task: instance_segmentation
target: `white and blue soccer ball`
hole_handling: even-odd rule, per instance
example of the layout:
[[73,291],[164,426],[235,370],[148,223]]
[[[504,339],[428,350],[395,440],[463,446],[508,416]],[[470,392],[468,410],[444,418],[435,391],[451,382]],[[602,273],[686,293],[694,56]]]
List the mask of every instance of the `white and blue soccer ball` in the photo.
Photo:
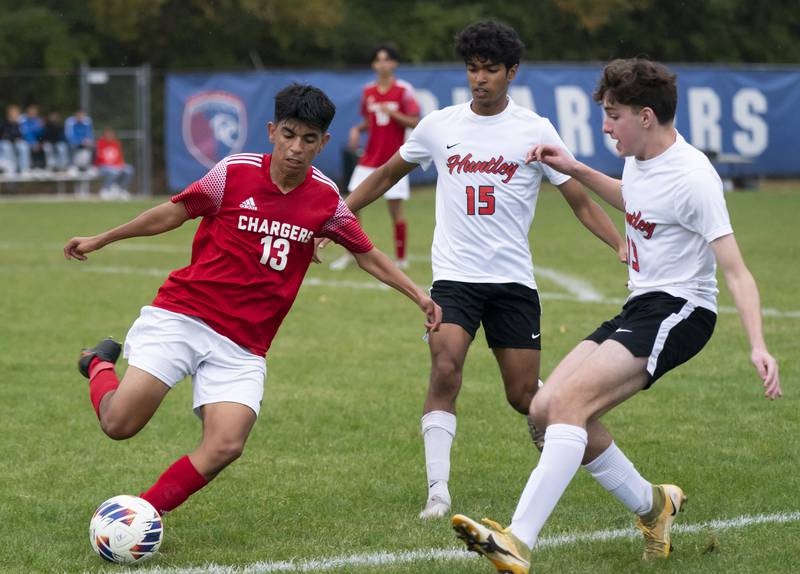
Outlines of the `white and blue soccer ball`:
[[141,562],[151,558],[157,551],[162,541],[164,532],[162,520],[155,508],[147,501],[139,497],[127,495],[120,495],[109,499],[102,503],[93,514],[90,524],[90,543],[100,557],[111,562],[122,564]]

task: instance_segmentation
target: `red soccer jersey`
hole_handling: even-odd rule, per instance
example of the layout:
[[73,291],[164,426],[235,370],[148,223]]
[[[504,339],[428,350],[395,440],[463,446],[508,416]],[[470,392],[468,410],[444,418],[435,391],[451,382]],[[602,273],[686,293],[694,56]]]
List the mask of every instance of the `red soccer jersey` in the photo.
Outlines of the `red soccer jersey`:
[[198,317],[216,331],[258,355],[265,355],[280,325],[293,303],[312,258],[315,237],[327,237],[356,253],[366,252],[374,248],[355,217],[340,197],[336,185],[312,165],[302,184],[285,195],[272,181],[269,173],[271,156],[267,154],[236,154],[223,159],[205,176],[171,199],[175,203],[182,201],[190,217],[204,216],[193,240],[191,263],[186,267],[173,271],[159,291],[152,305],[171,311]]
[[101,166],[119,167],[124,166],[121,144],[118,140],[112,140],[101,138],[96,142],[96,165]]
[[404,142],[406,128],[394,120],[379,108],[382,104],[407,115],[418,115],[420,110],[415,98],[412,86],[407,82],[396,79],[387,92],[381,93],[376,82],[369,84],[364,88],[361,101],[361,115],[369,120],[369,133],[365,151],[358,164],[370,167],[379,167],[391,158]]

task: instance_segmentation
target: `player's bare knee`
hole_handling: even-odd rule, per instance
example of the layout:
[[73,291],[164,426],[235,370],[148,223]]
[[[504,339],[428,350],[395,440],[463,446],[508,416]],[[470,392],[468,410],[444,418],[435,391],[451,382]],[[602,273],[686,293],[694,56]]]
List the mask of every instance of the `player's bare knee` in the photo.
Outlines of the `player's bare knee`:
[[238,440],[222,440],[214,443],[211,447],[211,456],[219,465],[228,465],[237,459],[243,454],[244,448],[244,441]]
[[547,411],[545,415],[549,425],[556,422],[567,422],[571,424],[585,424],[587,418],[584,405],[573,395],[564,392],[552,394],[548,397],[547,404]]
[[540,392],[535,395],[529,406],[529,421],[537,428],[542,429],[546,428],[548,419],[549,407],[549,398],[546,393]]
[[101,417],[100,423],[102,431],[110,438],[119,441],[128,439],[136,435],[139,429],[138,425],[133,424],[128,420],[124,418],[112,415],[106,415]]
[[453,361],[444,359],[435,361],[432,366],[431,379],[431,389],[436,395],[457,393],[461,383],[462,371],[460,367]]
[[507,390],[506,393],[507,402],[518,412],[524,415],[528,415],[530,411],[532,401],[535,393],[526,390],[516,391],[511,391]]

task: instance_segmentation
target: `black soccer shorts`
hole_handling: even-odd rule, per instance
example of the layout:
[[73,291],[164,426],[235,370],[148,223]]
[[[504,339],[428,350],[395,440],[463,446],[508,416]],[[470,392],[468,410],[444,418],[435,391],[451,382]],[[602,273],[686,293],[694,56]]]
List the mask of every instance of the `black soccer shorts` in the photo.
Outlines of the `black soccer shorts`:
[[442,307],[443,314],[443,323],[459,324],[473,339],[480,324],[483,324],[488,346],[492,348],[510,348],[541,349],[541,338],[540,323],[541,307],[537,291],[526,286],[516,283],[470,283],[446,280],[434,281],[431,291],[431,298]]
[[651,292],[636,297],[626,302],[620,314],[603,324],[585,339],[599,343],[609,339],[619,342],[635,356],[648,358],[647,371],[650,376],[645,388],[649,387],[664,374],[687,361],[701,350],[711,337],[715,326],[716,314],[710,310],[693,305],[686,300],[663,292]]

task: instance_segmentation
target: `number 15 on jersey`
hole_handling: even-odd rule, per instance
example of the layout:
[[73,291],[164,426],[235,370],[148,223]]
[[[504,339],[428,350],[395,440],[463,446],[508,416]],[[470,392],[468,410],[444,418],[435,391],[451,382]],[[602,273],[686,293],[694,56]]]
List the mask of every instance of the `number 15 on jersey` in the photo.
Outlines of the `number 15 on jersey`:
[[495,212],[495,207],[494,186],[488,185],[482,185],[478,187],[477,194],[474,186],[466,186],[467,206],[467,215],[493,215]]

